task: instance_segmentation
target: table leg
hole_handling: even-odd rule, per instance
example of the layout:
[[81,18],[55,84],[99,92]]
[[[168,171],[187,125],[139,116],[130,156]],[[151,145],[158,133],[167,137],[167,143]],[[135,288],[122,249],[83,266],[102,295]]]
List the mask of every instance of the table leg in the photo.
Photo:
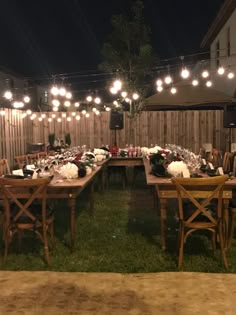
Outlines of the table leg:
[[166,248],[166,215],[167,199],[163,198],[160,198],[160,210],[161,228],[161,245],[163,250],[167,249]]
[[69,194],[68,205],[69,203],[70,213],[70,218],[71,234],[71,250],[75,249],[74,248],[75,236],[75,212],[76,200],[75,196],[72,195],[74,194]]
[[225,248],[228,248],[229,232],[229,199],[223,199],[223,233]]

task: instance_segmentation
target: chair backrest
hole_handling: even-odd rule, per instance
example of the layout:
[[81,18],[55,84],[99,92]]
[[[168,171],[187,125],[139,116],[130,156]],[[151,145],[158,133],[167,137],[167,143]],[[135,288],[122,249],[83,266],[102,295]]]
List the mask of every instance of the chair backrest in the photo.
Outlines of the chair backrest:
[[223,164],[222,166],[225,173],[229,173],[232,169],[231,168],[233,153],[229,152],[225,152],[224,155],[223,160]]
[[[40,204],[42,213],[42,218],[46,219],[46,208],[47,190],[47,186],[51,180],[50,178],[28,179],[14,179],[2,178],[0,182],[2,191],[5,210],[5,214],[6,222],[10,223],[10,217],[13,222],[17,223],[19,219],[23,216],[28,218],[31,223],[36,222],[38,218],[32,210],[33,209],[32,205],[34,201],[39,199],[43,202]],[[12,210],[14,204],[14,212],[10,211]]]
[[27,154],[28,165],[29,164],[36,164],[38,162],[39,158],[39,157],[38,153],[33,153],[31,154]]
[[[172,182],[176,185],[178,200],[179,216],[180,220],[184,221],[188,223],[192,223],[199,215],[203,215],[212,223],[216,225],[217,221],[216,219],[207,208],[214,199],[218,199],[217,206],[217,210],[216,214],[217,218],[222,218],[222,200],[224,185],[228,179],[228,175],[223,175],[221,176],[202,178],[171,178]],[[187,217],[184,211],[184,203],[187,199],[193,207],[193,211],[191,211]]]
[[7,174],[10,174],[10,169],[7,159],[0,159],[0,176]]
[[20,169],[22,169],[24,165],[27,165],[28,164],[28,160],[27,155],[22,155],[20,156],[16,156],[15,159],[17,164]]

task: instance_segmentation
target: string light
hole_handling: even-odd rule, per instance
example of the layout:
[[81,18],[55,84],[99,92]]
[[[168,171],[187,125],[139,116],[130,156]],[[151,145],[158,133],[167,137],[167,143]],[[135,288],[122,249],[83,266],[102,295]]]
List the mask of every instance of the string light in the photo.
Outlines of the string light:
[[192,85],[195,86],[197,86],[199,83],[199,81],[195,79],[192,81]]

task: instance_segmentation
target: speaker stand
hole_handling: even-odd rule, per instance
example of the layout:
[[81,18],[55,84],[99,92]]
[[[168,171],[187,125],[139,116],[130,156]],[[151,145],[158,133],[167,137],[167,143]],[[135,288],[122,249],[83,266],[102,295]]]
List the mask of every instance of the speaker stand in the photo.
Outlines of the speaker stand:
[[231,152],[232,136],[232,128],[227,128],[229,129],[228,144],[228,152]]
[[117,131],[115,128],[114,133],[114,145],[117,146]]

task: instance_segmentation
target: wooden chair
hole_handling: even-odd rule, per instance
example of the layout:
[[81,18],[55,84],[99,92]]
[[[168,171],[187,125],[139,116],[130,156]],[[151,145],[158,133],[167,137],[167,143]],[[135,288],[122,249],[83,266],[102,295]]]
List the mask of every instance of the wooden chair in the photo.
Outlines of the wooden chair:
[[8,254],[9,246],[15,234],[19,235],[18,236],[19,245],[21,245],[22,238],[24,230],[29,230],[35,233],[44,244],[45,258],[48,264],[50,263],[47,234],[49,231],[53,244],[54,242],[54,237],[53,228],[54,216],[53,211],[47,208],[47,186],[51,179],[49,178],[29,179],[25,180],[21,179],[12,179],[2,178],[0,182],[3,196],[4,207],[3,220],[3,229],[5,246],[3,262],[6,262]]
[[39,159],[39,157],[38,153],[34,153],[30,154],[27,154],[28,165],[29,164],[37,164]]
[[20,155],[22,156],[17,156],[16,155],[15,160],[19,169],[22,169],[24,165],[30,164],[28,163],[28,159],[27,155]]
[[[206,178],[171,178],[176,187],[178,199],[179,222],[178,259],[178,267],[181,268],[183,261],[183,255],[184,245],[189,235],[193,232],[199,230],[209,230],[212,234],[212,241],[213,251],[215,248],[216,234],[219,239],[220,247],[223,260],[226,270],[228,266],[225,250],[225,244],[223,236],[222,198],[224,185],[228,178],[228,175]],[[214,212],[208,209],[213,199],[217,201],[216,208]],[[202,199],[195,199],[195,191],[202,191]],[[187,211],[186,207],[185,207],[187,200],[191,206],[191,211]]]
[[225,152],[224,154],[223,161],[222,165],[224,173],[227,173],[231,172],[232,168],[231,170],[231,164],[233,163],[231,163],[233,155],[233,153],[229,152]]
[[[228,241],[227,248],[229,248],[232,246],[232,242],[234,237],[234,232],[236,224],[236,190],[233,190],[233,194],[232,199],[231,199],[229,204],[230,220],[230,224],[229,237]],[[234,156],[233,169],[233,173],[235,177],[236,175],[236,156]]]
[[219,150],[215,148],[212,151],[212,162],[215,167],[221,166],[222,164],[222,152]]
[[10,171],[10,169],[7,159],[0,159],[0,176],[7,174],[8,174],[12,173]]

